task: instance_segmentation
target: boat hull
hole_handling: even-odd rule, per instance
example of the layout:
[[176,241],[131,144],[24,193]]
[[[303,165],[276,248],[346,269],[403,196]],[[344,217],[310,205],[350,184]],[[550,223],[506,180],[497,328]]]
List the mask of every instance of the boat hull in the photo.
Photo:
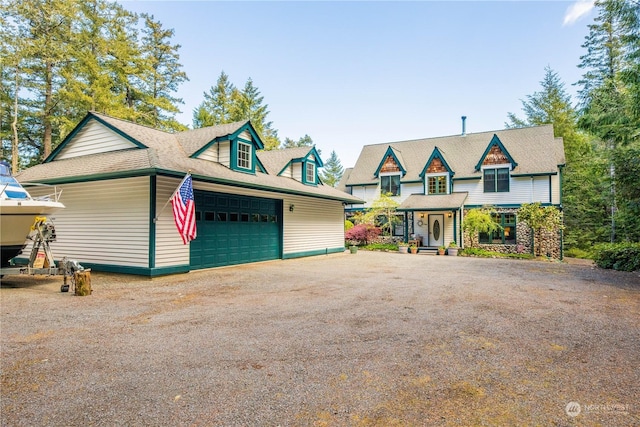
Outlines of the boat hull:
[[21,252],[26,245],[27,237],[37,216],[46,216],[65,207],[61,202],[35,200],[31,199],[23,200],[12,200],[0,199],[0,266],[4,267],[8,265],[10,260]]

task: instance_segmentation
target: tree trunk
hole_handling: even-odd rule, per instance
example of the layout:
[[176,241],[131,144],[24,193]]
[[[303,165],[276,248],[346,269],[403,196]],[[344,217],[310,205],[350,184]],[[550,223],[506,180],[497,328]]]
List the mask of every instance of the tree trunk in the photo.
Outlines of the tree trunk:
[[12,172],[15,173],[18,171],[19,161],[19,143],[18,138],[17,125],[19,90],[18,83],[19,85],[19,69],[20,68],[16,67],[15,74],[15,84],[14,105],[14,109],[13,120],[11,126],[13,132],[12,145],[11,143],[12,167]]
[[74,272],[75,284],[75,296],[84,296],[92,294],[91,285],[91,280],[90,271],[84,271]]

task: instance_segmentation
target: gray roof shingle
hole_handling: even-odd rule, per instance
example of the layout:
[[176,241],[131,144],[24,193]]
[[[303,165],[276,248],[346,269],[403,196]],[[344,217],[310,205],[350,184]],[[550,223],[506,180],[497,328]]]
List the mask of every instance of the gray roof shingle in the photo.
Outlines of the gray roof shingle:
[[186,174],[190,170],[195,180],[207,180],[239,186],[291,193],[342,201],[352,203],[363,203],[360,199],[326,185],[309,186],[290,178],[261,173],[251,174],[235,171],[221,164],[202,159],[190,158],[188,152],[194,152],[217,136],[229,134],[247,122],[223,125],[222,129],[210,129],[206,131],[187,131],[180,142],[179,134],[172,134],[97,113],[91,113],[115,128],[133,138],[148,148],[134,148],[51,161],[27,169],[16,175],[21,182],[38,182],[61,183],[80,180],[97,176],[145,174],[151,170],[177,174]]
[[407,173],[402,179],[403,182],[420,180],[419,175],[435,148],[437,147],[455,174],[454,178],[466,178],[479,177],[481,172],[474,170],[495,134],[500,140],[517,164],[512,174],[556,173],[558,165],[565,163],[562,139],[553,137],[553,125],[533,127],[450,136],[368,145],[364,147],[345,185],[372,184],[376,183],[375,172],[389,146],[402,154],[402,161]]

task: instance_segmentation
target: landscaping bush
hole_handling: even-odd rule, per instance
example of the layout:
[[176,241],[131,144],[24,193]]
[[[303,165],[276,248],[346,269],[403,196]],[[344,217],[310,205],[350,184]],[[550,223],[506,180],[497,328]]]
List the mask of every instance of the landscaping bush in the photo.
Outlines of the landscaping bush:
[[345,239],[349,242],[353,242],[359,245],[365,245],[370,242],[376,239],[381,233],[380,228],[374,226],[369,224],[356,224],[352,228],[345,232]]
[[471,256],[487,258],[503,258],[526,259],[531,259],[535,258],[532,254],[522,253],[504,253],[485,250],[484,249],[467,247],[460,251],[458,254],[464,256]]
[[619,243],[615,244],[601,244],[596,246],[594,252],[594,261],[598,267],[623,271],[633,271],[640,270],[640,243]]
[[398,246],[397,244],[389,243],[372,243],[363,247],[363,249],[375,251],[394,251],[392,252],[398,251]]

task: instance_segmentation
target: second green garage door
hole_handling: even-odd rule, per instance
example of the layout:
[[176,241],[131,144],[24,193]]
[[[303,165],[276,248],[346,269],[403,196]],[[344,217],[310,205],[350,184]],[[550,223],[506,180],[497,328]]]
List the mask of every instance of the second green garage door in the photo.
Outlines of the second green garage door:
[[217,193],[194,190],[196,210],[197,238],[190,243],[190,266],[195,269],[221,266],[277,259],[281,258],[282,225],[282,201],[280,200]]

